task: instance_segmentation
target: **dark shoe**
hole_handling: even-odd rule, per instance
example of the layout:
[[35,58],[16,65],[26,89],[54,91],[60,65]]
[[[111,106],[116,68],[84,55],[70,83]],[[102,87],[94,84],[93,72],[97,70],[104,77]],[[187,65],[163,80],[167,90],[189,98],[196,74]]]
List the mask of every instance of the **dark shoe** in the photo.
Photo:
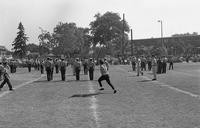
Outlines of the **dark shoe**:
[[152,79],[152,81],[158,80],[156,79]]
[[118,91],[114,90],[114,94]]
[[9,91],[14,91],[14,89],[9,89]]
[[104,88],[100,88],[99,90],[104,90]]

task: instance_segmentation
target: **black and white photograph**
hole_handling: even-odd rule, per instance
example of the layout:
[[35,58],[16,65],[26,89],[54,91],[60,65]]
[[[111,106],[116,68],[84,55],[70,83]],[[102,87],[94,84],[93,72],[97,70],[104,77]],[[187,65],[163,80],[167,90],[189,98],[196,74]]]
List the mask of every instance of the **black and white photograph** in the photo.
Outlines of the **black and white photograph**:
[[200,19],[198,15],[200,11],[200,0],[0,0],[0,128],[200,128]]

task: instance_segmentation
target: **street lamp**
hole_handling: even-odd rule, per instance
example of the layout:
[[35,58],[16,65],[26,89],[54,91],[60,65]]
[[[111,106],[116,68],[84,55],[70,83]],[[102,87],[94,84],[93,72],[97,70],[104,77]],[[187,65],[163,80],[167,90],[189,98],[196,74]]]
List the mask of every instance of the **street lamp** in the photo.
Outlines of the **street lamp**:
[[[164,50],[166,50],[164,45],[163,38],[163,24],[162,20],[158,20],[159,23],[160,21],[161,27],[161,44],[164,51],[167,52]],[[165,54],[166,54],[166,53],[165,52]]]

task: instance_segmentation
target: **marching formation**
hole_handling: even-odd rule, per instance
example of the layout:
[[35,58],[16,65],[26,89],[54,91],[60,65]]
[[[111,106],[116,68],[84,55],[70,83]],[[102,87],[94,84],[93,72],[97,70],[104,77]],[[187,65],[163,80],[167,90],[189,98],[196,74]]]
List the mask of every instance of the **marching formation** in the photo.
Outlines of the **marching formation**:
[[[28,59],[26,62],[26,67],[28,68],[28,72],[31,72],[32,67],[39,71],[40,69],[41,74],[47,73],[46,74],[47,81],[52,81],[54,76],[54,69],[56,74],[61,73],[61,80],[64,81],[66,80],[66,69],[70,64],[76,80],[79,81],[80,79],[80,74],[82,66],[83,68],[84,75],[88,75],[89,79],[90,80],[94,80],[94,76],[95,66],[97,65],[97,61],[94,61],[93,58],[81,60],[78,58],[72,59],[68,59],[68,60],[63,57],[59,58],[55,58],[47,57],[48,58],[39,60],[32,61],[34,60]],[[16,68],[14,70],[12,64],[13,66],[13,62],[9,61],[9,63],[5,58],[0,65],[0,80],[4,80],[3,81],[0,86],[0,90],[7,82],[9,89],[9,90],[13,90],[12,85],[10,81],[10,78],[8,73],[10,69],[10,73],[16,73]],[[105,80],[108,84],[113,90],[115,94],[117,92],[113,85],[112,86],[109,76],[108,68],[109,70],[109,65],[106,59],[101,59],[99,60],[100,70],[101,76],[99,77],[98,82],[100,87],[99,90],[104,90],[101,81]],[[14,66],[14,67],[18,67],[16,66]]]

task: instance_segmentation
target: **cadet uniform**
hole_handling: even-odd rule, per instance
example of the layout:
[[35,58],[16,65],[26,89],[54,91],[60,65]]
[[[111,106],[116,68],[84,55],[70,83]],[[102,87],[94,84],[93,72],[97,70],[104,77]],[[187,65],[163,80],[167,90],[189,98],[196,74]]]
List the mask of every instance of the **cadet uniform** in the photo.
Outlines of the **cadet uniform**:
[[74,64],[74,65],[75,70],[76,80],[80,80],[80,76],[81,64],[79,60],[80,59],[76,59],[75,63]]
[[91,57],[90,60],[88,64],[89,70],[89,76],[90,80],[93,80],[94,72],[95,65]]
[[52,57],[50,60],[51,66],[51,70],[50,79],[53,80],[53,76],[54,66],[54,64]]
[[134,57],[133,56],[131,62],[132,66],[132,70],[135,71],[136,69],[136,58]]
[[28,70],[30,73],[31,71],[31,63],[30,58],[27,62]]
[[156,76],[157,70],[156,72],[157,66],[157,61],[155,57],[153,55],[152,60],[152,65],[153,79],[151,80],[157,80]]
[[51,79],[51,65],[50,58],[47,58],[46,63],[45,61],[45,65],[47,76],[47,80],[50,81]]
[[55,65],[56,73],[59,73],[59,63],[57,58],[55,61]]
[[137,58],[137,76],[139,76],[140,72],[142,76],[143,75],[143,71],[142,73],[141,69],[140,65],[141,67],[141,62],[140,58]]
[[65,75],[67,64],[62,57],[60,64],[60,68],[61,76],[62,81],[65,81]]
[[41,61],[40,62],[40,66],[41,74],[44,74],[44,64],[43,60]]

